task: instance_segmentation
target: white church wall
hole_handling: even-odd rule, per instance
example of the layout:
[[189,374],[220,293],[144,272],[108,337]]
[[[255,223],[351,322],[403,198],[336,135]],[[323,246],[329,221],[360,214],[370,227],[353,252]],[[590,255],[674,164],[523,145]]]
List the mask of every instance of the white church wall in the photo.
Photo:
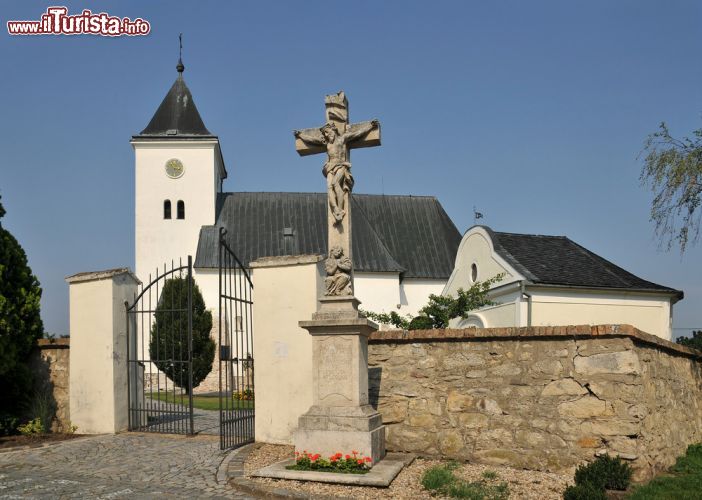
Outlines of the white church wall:
[[579,290],[548,290],[529,287],[529,292],[532,296],[532,326],[547,326],[589,324],[630,324],[642,331],[670,340],[672,336],[671,321],[671,306],[669,297],[654,294],[614,293],[602,293]]
[[[195,256],[201,226],[214,224],[215,220],[216,188],[219,178],[217,141],[138,141],[132,141],[135,152],[135,241],[136,247],[135,264],[137,276],[147,285],[149,274],[154,275],[157,269],[163,269],[164,262],[181,259],[187,264],[187,255]],[[178,158],[184,165],[184,174],[177,179],[169,178],[165,171],[165,163],[172,158]],[[185,219],[177,219],[177,203],[180,199],[185,203]],[[164,200],[171,200],[171,219],[164,220]]]
[[458,318],[453,319],[449,323],[450,328],[464,328],[473,326],[483,328],[492,328],[522,326],[526,326],[520,318],[521,310],[521,292],[515,283],[493,291],[489,296],[492,301],[497,303],[495,305],[482,308],[478,310],[471,312],[468,319]]
[[396,311],[402,315],[410,314],[414,316],[423,307],[427,304],[431,294],[440,295],[446,284],[446,280],[423,279],[417,278],[405,278],[400,285],[401,303],[401,308]]
[[194,271],[194,279],[202,294],[207,309],[213,311],[213,319],[217,319],[215,317],[219,308],[219,273],[218,269],[212,269],[196,268]]
[[399,273],[374,273],[354,272],[354,293],[361,303],[360,308],[367,311],[378,312],[383,312],[398,311],[397,305],[401,303],[400,299],[399,284]]

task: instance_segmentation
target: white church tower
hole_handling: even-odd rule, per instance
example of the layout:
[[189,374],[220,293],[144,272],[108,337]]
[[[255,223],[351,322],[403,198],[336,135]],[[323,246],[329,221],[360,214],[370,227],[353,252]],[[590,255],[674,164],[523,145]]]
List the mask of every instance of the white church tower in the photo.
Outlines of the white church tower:
[[222,180],[227,177],[218,138],[207,130],[196,107],[190,91],[183,78],[184,67],[180,59],[177,66],[177,78],[146,128],[130,140],[135,152],[135,261],[136,273],[145,285],[156,276],[157,268],[162,274],[164,263],[174,260],[177,265],[181,258],[186,265],[188,254],[195,258],[200,228],[204,225],[215,224],[217,195],[221,188]]

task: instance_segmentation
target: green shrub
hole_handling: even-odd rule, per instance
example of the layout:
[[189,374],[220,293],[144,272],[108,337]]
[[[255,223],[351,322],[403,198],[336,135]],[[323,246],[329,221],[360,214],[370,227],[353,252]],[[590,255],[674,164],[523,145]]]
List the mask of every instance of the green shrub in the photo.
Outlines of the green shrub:
[[36,418],[23,425],[19,426],[18,430],[22,435],[26,436],[30,436],[42,434],[44,426],[43,425],[40,418]]
[[565,491],[563,496],[564,500],[607,500],[607,496],[605,490],[594,484],[586,481],[585,483],[569,486]]
[[47,385],[44,385],[34,392],[34,393],[30,406],[29,415],[39,420],[42,424],[42,433],[49,433],[51,430],[51,425],[54,419],[56,412],[56,402],[51,387]]
[[630,483],[632,471],[629,465],[625,463],[618,457],[611,457],[607,454],[599,457],[594,461],[589,464],[577,467],[575,474],[575,481],[576,485],[583,485],[586,483],[590,483],[602,490],[606,489],[613,490],[626,490]]
[[0,414],[0,436],[6,436],[13,435],[17,433],[17,428],[19,421],[17,417],[7,414]]

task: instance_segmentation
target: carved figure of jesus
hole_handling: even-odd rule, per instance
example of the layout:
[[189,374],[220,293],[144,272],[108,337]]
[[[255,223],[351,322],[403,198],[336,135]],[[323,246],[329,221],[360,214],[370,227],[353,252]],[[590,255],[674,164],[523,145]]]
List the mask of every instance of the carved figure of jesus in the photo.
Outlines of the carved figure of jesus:
[[334,224],[339,224],[343,219],[346,213],[346,202],[347,196],[352,190],[354,182],[351,172],[351,164],[348,160],[349,143],[365,135],[380,125],[376,119],[362,124],[353,130],[347,126],[345,131],[341,134],[333,122],[329,122],[319,129],[321,133],[321,137],[309,134],[299,130],[294,132],[295,137],[301,139],[306,143],[320,145],[326,148],[328,158],[321,171],[327,180],[328,198],[332,214],[334,218]]

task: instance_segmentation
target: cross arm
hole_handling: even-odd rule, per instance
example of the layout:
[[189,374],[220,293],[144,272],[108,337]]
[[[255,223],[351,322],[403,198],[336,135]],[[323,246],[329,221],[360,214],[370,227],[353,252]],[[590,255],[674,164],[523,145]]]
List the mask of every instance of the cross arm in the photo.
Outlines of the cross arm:
[[304,156],[321,153],[326,151],[326,147],[324,144],[324,140],[320,128],[309,128],[295,131],[295,146],[296,150],[300,156]]
[[380,123],[376,120],[372,120],[349,125],[346,135],[349,137],[349,147],[354,149],[357,148],[373,147],[381,145],[381,138]]

